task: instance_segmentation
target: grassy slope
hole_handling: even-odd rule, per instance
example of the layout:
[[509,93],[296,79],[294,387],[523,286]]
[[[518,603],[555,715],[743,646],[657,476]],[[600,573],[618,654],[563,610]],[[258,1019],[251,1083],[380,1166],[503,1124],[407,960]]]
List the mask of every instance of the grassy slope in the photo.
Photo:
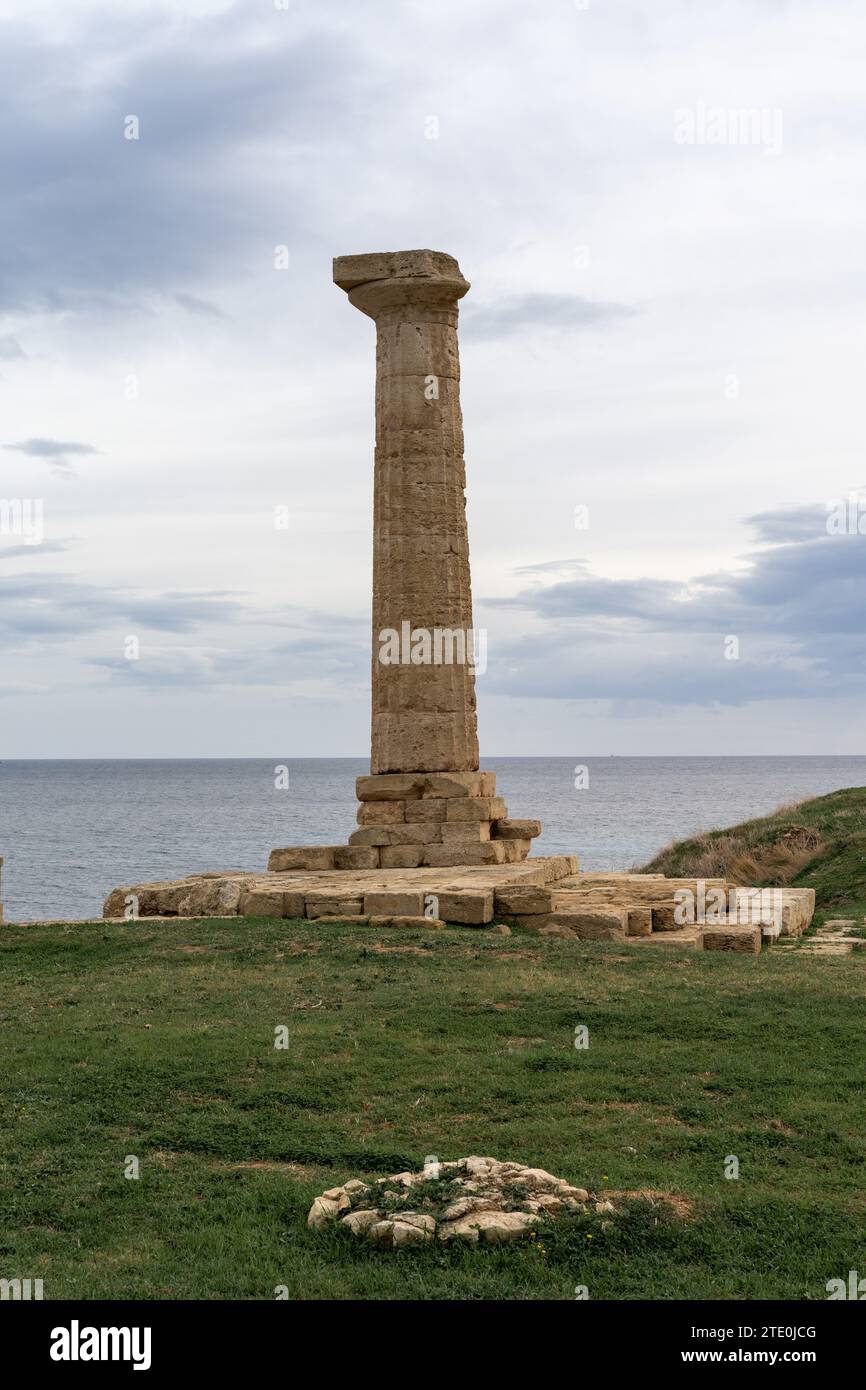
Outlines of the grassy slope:
[[768,816],[725,829],[705,833],[669,846],[645,867],[646,871],[677,875],[725,876],[736,884],[813,887],[816,891],[816,923],[828,916],[850,915],[862,920],[866,909],[866,788],[850,788],[782,808]]
[[[460,930],[405,932],[233,920],[158,926],[147,924],[0,928],[0,1087],[0,1277],[43,1277],[46,1297],[267,1298],[283,1283],[293,1298],[570,1298],[579,1283],[595,1298],[824,1298],[826,1280],[864,1266],[862,1080],[866,1041],[863,956],[809,960],[789,951],[746,957],[570,942]],[[469,1153],[485,1153],[535,1163],[593,1189],[662,1189],[694,1200],[693,1220],[660,1220],[642,1203],[604,1230],[598,1217],[561,1219],[530,1248],[426,1249],[387,1255],[337,1234],[309,1234],[303,1222],[312,1196],[334,1182]],[[590,1026],[590,1049],[576,1052],[572,1035],[578,1022]],[[725,1181],[722,1161],[731,1153],[740,1159],[740,1181]],[[142,1160],[138,1182],[122,1177],[129,1153]],[[289,1050],[273,1049],[274,1027],[288,1024]]]

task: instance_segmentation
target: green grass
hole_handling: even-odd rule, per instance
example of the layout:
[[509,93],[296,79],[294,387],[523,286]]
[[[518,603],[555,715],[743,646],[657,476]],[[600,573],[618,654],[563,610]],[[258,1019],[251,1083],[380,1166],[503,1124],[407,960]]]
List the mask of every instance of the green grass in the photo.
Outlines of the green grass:
[[[757,957],[571,942],[457,929],[402,932],[301,922],[203,921],[0,928],[0,1025],[3,1053],[0,1117],[0,1277],[43,1278],[46,1298],[269,1299],[282,1284],[295,1299],[569,1299],[582,1283],[594,1299],[825,1298],[826,1281],[865,1267],[862,1090],[866,1038],[863,956],[805,959],[796,952],[772,951]],[[471,1250],[434,1247],[386,1253],[335,1232],[308,1233],[304,1218],[315,1194],[352,1176],[373,1177],[474,1152],[532,1163],[596,1191],[653,1189],[690,1200],[691,1219],[636,1201],[606,1227],[597,1216],[560,1218],[531,1244]],[[740,1181],[725,1181],[722,1164],[730,1153],[740,1158]],[[574,1025],[589,1025],[590,1047],[574,1050]],[[140,1158],[140,1179],[123,1177],[126,1155]],[[274,1029],[288,1026],[289,1049],[274,1050]]]
[[711,831],[670,845],[645,866],[646,872],[661,872],[670,876],[722,876],[739,885],[810,887],[816,889],[816,927],[829,917],[850,916],[862,922],[866,913],[866,788],[850,788],[781,808],[765,817],[720,830]]

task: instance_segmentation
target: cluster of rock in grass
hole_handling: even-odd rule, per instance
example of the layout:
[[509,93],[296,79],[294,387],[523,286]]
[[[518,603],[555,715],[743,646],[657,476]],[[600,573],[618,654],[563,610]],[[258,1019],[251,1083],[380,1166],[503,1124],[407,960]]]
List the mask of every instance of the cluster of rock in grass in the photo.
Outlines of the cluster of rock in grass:
[[355,1179],[325,1192],[314,1200],[306,1222],[313,1231],[334,1224],[354,1235],[388,1249],[429,1242],[499,1243],[530,1236],[543,1220],[568,1212],[614,1213],[611,1201],[593,1199],[589,1192],[543,1170],[487,1157],[470,1156],[450,1163],[429,1162],[421,1172],[405,1172],[368,1183]]

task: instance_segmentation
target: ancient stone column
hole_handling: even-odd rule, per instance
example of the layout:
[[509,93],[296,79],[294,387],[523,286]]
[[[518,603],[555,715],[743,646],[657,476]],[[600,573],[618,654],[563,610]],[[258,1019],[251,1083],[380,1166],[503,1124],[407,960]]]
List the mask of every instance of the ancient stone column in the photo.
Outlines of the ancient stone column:
[[[457,334],[458,300],[470,289],[453,257],[438,251],[413,251],[336,257],[333,276],[354,306],[375,320],[377,333],[374,522],[371,774],[428,771],[474,771],[479,767],[472,643],[472,607],[464,490],[465,480]],[[434,649],[436,632],[442,633],[438,655]]]

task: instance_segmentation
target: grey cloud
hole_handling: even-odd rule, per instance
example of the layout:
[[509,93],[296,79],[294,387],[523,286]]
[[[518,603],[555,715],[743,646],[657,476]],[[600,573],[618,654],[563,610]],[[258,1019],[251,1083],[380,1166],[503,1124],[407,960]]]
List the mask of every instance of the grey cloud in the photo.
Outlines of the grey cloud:
[[[704,575],[686,584],[656,579],[614,580],[593,575],[584,561],[562,561],[557,580],[527,588],[511,599],[492,599],[492,608],[527,610],[542,622],[540,630],[522,643],[507,643],[490,657],[490,688],[502,693],[548,695],[555,698],[618,699],[685,704],[734,704],[752,700],[866,693],[866,586],[866,535],[828,535],[823,509],[794,508],[752,518],[760,533],[783,538],[785,542],[749,553],[742,571]],[[740,640],[739,660],[724,659],[724,639],[731,634]],[[539,577],[550,572],[551,565],[535,567]]]
[[199,317],[224,319],[228,316],[217,306],[204,299],[190,294],[180,292],[174,294],[173,299],[178,305],[194,315]]
[[828,507],[816,503],[799,507],[763,512],[749,517],[748,521],[756,530],[760,541],[771,543],[793,542],[811,539],[827,533]]
[[100,453],[95,447],[77,442],[35,438],[3,445],[4,449],[21,453],[31,457],[36,457],[56,460],[72,455],[94,455]]
[[37,544],[22,543],[17,545],[7,546],[0,544],[0,559],[9,559],[25,557],[32,559],[48,553],[57,553],[66,551],[69,547],[70,542],[59,540],[53,541],[43,541]]
[[120,657],[92,656],[88,664],[108,671],[112,680],[155,688],[216,687],[236,685],[245,687],[278,686],[290,694],[314,692],[321,696],[326,685],[331,695],[342,691],[360,695],[364,693],[369,677],[369,637],[359,631],[350,636],[309,635],[286,642],[259,642],[234,648],[177,647],[150,650],[144,644],[140,660],[128,661]]
[[141,596],[133,592],[110,591],[77,580],[74,576],[62,573],[38,576],[29,573],[7,576],[3,583],[4,602],[0,614],[0,637],[6,644],[55,641],[124,625],[180,634],[192,633],[205,623],[238,621],[244,611],[241,605],[218,591],[211,594]]
[[478,306],[469,303],[461,314],[461,327],[466,335],[479,339],[497,339],[522,331],[583,329],[631,315],[636,311],[631,306],[590,300],[585,297],[536,292],[518,296],[507,296],[491,304]]
[[67,478],[74,476],[74,470],[69,458],[78,456],[97,455],[100,451],[92,446],[76,442],[36,438],[17,443],[4,445],[4,449],[50,462],[53,472],[59,476]]
[[24,359],[27,355],[16,338],[10,334],[0,335],[0,360],[5,360],[9,361],[19,359]]
[[[0,65],[0,129],[16,132],[4,149],[4,196],[0,210],[0,309],[100,312],[141,305],[150,293],[170,293],[191,312],[208,312],[206,298],[176,287],[203,285],[231,260],[237,273],[262,262],[276,241],[296,240],[303,215],[286,203],[295,187],[308,208],[324,149],[344,125],[367,68],[356,28],[298,14],[264,13],[265,29],[255,29],[243,5],[190,20],[186,43],[162,14],[82,18],[75,37],[51,45],[26,23],[6,25]],[[139,139],[124,138],[124,121],[131,114],[140,121]],[[320,143],[308,146],[311,128]]]

